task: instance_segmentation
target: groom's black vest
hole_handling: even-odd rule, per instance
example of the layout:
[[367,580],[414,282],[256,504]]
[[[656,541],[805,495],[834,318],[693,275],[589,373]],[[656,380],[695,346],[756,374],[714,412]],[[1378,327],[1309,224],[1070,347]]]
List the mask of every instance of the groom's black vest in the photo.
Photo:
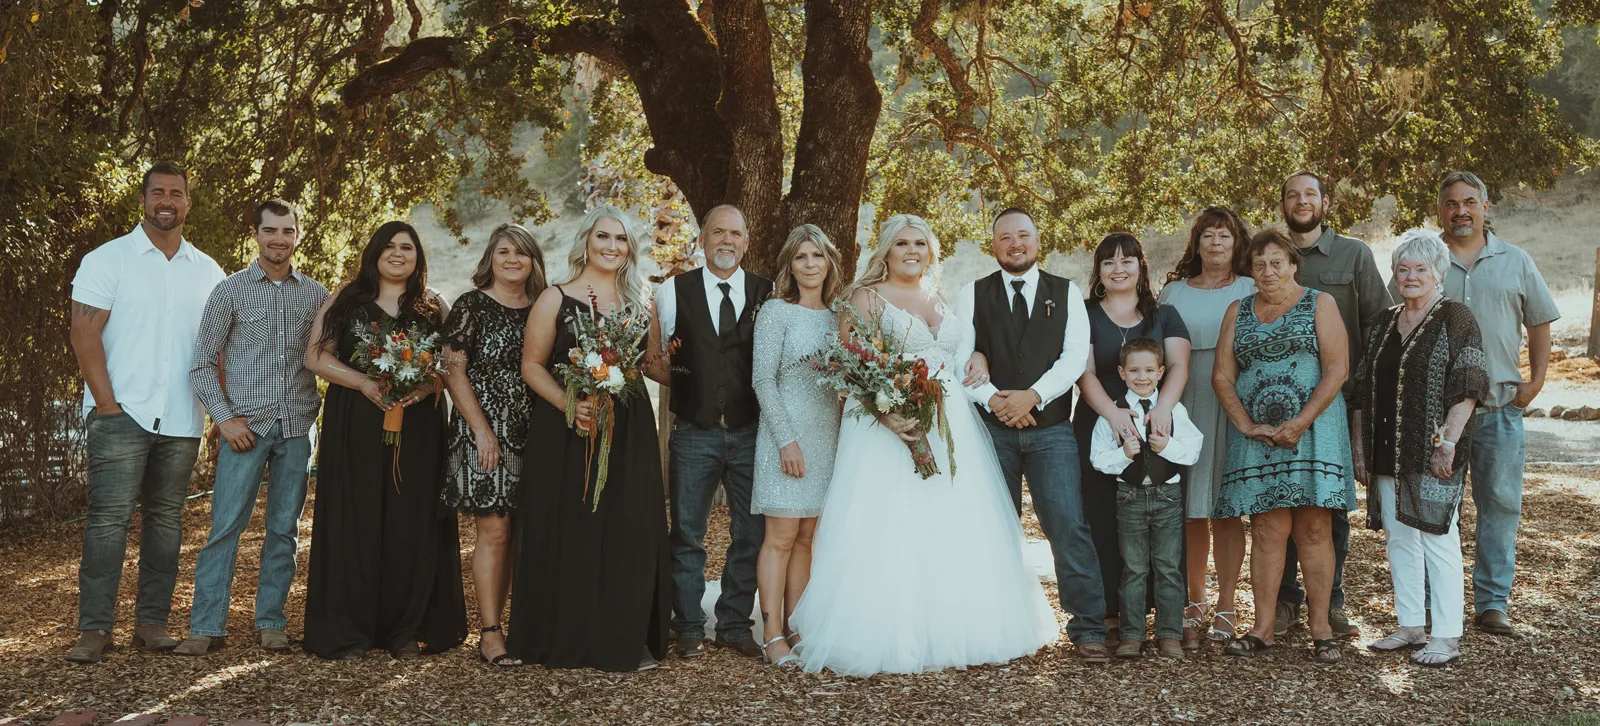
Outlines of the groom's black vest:
[[746,270],[744,277],[744,306],[733,329],[718,333],[711,317],[719,313],[709,308],[706,293],[708,272],[703,267],[674,277],[676,312],[673,335],[681,341],[681,347],[673,356],[670,406],[674,415],[702,428],[740,428],[755,423],[759,415],[759,407],[752,384],[753,333],[756,308],[771,295],[773,283]]
[[[974,282],[974,324],[976,331],[976,350],[987,357],[992,382],[999,390],[1019,390],[1031,388],[1058,360],[1064,347],[1068,310],[1069,281],[1040,270],[1034,303],[1025,328],[1018,331],[1012,320],[1010,298],[1013,292],[1006,284],[1007,276],[998,271]],[[1071,390],[1034,412],[1035,421],[1040,428],[1067,421],[1072,405]],[[1000,423],[992,413],[980,408],[982,415],[988,420]]]

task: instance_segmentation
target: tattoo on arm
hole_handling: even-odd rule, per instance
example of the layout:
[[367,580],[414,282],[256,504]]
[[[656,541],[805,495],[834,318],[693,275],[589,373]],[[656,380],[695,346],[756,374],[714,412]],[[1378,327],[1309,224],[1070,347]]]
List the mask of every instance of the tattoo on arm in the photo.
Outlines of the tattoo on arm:
[[105,311],[104,309],[98,308],[81,302],[73,301],[73,307],[74,315],[89,318],[91,318]]

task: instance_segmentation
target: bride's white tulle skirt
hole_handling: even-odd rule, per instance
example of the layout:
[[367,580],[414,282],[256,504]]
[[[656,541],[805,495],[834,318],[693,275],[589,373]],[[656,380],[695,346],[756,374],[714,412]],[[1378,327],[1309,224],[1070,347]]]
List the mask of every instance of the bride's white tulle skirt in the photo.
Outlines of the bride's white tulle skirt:
[[924,480],[914,470],[908,449],[896,436],[870,418],[846,414],[841,429],[833,478],[815,536],[810,581],[789,622],[803,638],[795,650],[807,670],[866,676],[878,673],[914,673],[1010,661],[1057,641],[1060,628],[1036,575],[1024,565],[1024,537],[988,436],[969,405],[955,397],[949,411],[958,474],[952,479],[944,442],[935,433],[929,437],[942,473]]

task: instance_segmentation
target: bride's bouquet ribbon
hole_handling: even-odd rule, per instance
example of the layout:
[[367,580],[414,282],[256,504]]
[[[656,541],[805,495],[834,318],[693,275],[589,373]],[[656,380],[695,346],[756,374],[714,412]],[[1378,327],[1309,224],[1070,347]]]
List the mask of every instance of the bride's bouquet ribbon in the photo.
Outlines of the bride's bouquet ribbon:
[[[597,297],[589,291],[589,312],[571,316],[568,323],[578,344],[567,351],[567,362],[555,364],[552,369],[566,391],[566,424],[587,440],[583,497],[588,498],[590,477],[594,476],[594,495],[591,512],[597,511],[600,497],[608,478],[616,406],[646,392],[640,363],[644,352],[642,342],[648,333],[649,317],[645,312],[627,309],[608,316],[599,315]],[[578,421],[576,413],[579,403],[591,403],[592,414],[587,424]]]
[[820,374],[819,385],[849,395],[861,404],[855,415],[870,415],[877,418],[893,415],[916,423],[910,432],[915,438],[906,442],[916,471],[925,479],[941,472],[927,435],[936,427],[946,443],[951,476],[955,474],[954,444],[945,407],[944,385],[923,359],[907,353],[904,348],[905,335],[887,329],[881,311],[864,317],[848,302],[838,304],[840,314],[852,323],[848,340],[831,333],[824,348],[806,359]]

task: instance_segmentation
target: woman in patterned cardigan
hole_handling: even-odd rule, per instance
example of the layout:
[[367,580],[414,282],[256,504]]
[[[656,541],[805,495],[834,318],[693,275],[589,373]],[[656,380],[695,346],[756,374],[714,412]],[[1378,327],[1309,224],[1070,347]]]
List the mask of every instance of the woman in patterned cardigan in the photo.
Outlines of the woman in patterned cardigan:
[[[1372,326],[1364,357],[1357,367],[1353,415],[1363,435],[1355,444],[1356,477],[1369,486],[1369,527],[1385,530],[1399,630],[1369,645],[1373,651],[1390,652],[1424,648],[1412,658],[1420,665],[1440,667],[1459,659],[1464,607],[1463,564],[1457,522],[1470,450],[1474,408],[1487,390],[1488,380],[1479,328],[1467,305],[1443,297],[1442,282],[1449,265],[1449,251],[1436,232],[1415,229],[1405,233],[1392,258],[1394,285],[1403,303],[1382,313]],[[1425,632],[1425,583],[1432,581],[1432,639]]]

